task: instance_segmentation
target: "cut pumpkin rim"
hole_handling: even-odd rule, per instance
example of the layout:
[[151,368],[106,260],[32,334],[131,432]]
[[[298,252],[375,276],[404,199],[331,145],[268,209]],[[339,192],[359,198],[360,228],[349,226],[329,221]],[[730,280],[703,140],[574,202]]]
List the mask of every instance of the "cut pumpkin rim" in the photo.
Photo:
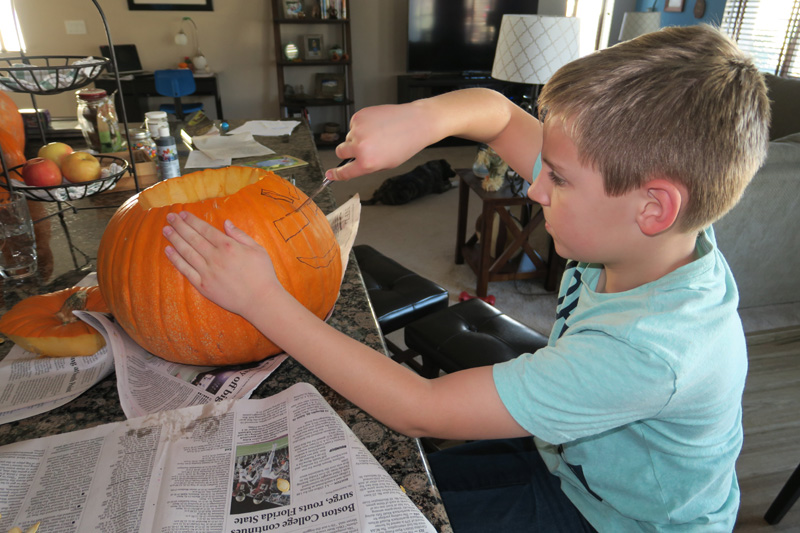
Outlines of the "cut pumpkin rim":
[[139,194],[138,201],[140,207],[145,210],[170,206],[176,204],[184,204],[201,202],[209,199],[222,198],[233,195],[242,189],[259,181],[268,175],[268,171],[253,167],[232,166],[226,168],[238,170],[225,175],[217,169],[209,169],[162,181],[146,189]]

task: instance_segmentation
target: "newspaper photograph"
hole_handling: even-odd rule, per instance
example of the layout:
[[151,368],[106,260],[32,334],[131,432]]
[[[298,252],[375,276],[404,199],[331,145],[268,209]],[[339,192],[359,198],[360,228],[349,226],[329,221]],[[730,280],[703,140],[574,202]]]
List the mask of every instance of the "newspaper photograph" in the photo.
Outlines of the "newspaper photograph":
[[251,533],[271,531],[312,533],[361,531],[432,532],[436,530],[333,410],[313,386],[302,382],[266,399],[212,402],[58,435],[0,446],[0,531],[15,525],[24,529],[39,522],[39,531],[57,531],[61,533],[124,531],[186,533],[210,532]]

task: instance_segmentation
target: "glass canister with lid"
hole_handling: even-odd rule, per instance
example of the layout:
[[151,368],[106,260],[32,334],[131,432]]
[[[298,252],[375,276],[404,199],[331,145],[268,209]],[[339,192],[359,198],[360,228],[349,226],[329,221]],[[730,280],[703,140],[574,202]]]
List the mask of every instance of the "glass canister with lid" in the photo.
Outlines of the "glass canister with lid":
[[140,128],[129,128],[129,136],[131,145],[134,150],[140,150],[144,152],[150,160],[155,161],[157,154],[157,147],[148,130]]
[[77,111],[77,116],[84,138],[91,149],[101,153],[119,152],[125,145],[116,114],[114,102],[103,89],[84,88],[76,91]]

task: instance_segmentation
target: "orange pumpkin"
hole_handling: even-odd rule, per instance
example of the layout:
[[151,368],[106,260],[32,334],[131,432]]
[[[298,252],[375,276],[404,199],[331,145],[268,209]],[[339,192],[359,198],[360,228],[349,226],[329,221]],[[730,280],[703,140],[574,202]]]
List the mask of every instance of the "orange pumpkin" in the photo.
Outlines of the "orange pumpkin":
[[5,130],[10,133],[16,144],[23,150],[25,146],[25,133],[23,119],[19,111],[17,106],[10,96],[4,92],[0,90],[0,129]]
[[98,286],[92,287],[74,287],[47,294],[28,297],[18,303],[0,318],[0,331],[17,344],[29,351],[47,356],[57,357],[86,356],[94,354],[105,345],[105,340],[99,332],[73,315],[72,310],[85,310],[109,313]]
[[[16,142],[11,133],[4,129],[0,129],[0,150],[2,150],[4,159],[9,168],[24,164],[26,160],[23,148]],[[11,173],[11,178],[22,181],[20,169]],[[0,161],[0,175],[3,175],[3,168],[2,161]],[[4,175],[1,179],[5,180]]]
[[173,362],[199,365],[222,366],[257,361],[280,352],[279,348],[241,317],[225,310],[203,297],[170,263],[163,251],[168,241],[161,234],[168,214],[187,210],[222,231],[224,220],[229,219],[266,249],[273,261],[278,279],[287,290],[318,317],[324,317],[333,308],[341,281],[341,265],[339,247],[326,218],[313,203],[294,213],[306,196],[289,182],[271,172],[249,167],[230,167],[197,172],[160,182],[132,197],[119,208],[107,225],[98,250],[97,271],[99,285],[118,324],[139,344],[150,352]]

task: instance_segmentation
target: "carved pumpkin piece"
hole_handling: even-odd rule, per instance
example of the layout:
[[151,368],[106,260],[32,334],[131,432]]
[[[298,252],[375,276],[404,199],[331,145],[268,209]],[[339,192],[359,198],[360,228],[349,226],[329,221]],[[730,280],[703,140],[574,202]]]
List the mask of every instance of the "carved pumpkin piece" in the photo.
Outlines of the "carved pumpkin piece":
[[105,340],[99,332],[73,315],[72,310],[86,310],[109,313],[98,286],[92,287],[74,287],[47,294],[28,297],[18,303],[0,318],[0,331],[26,350],[46,356],[59,357],[84,356],[92,355],[105,346]]
[[167,360],[188,364],[217,366],[248,363],[280,353],[280,349],[242,318],[219,307],[202,296],[170,263],[163,250],[169,244],[162,234],[167,214],[187,210],[222,231],[224,220],[229,219],[268,251],[281,284],[308,309],[321,318],[331,311],[338,295],[342,270],[338,245],[326,218],[313,203],[295,213],[291,212],[307,197],[287,181],[271,172],[249,167],[228,167],[197,172],[160,182],[128,200],[111,219],[101,240],[97,259],[99,284],[117,322],[142,347]]

